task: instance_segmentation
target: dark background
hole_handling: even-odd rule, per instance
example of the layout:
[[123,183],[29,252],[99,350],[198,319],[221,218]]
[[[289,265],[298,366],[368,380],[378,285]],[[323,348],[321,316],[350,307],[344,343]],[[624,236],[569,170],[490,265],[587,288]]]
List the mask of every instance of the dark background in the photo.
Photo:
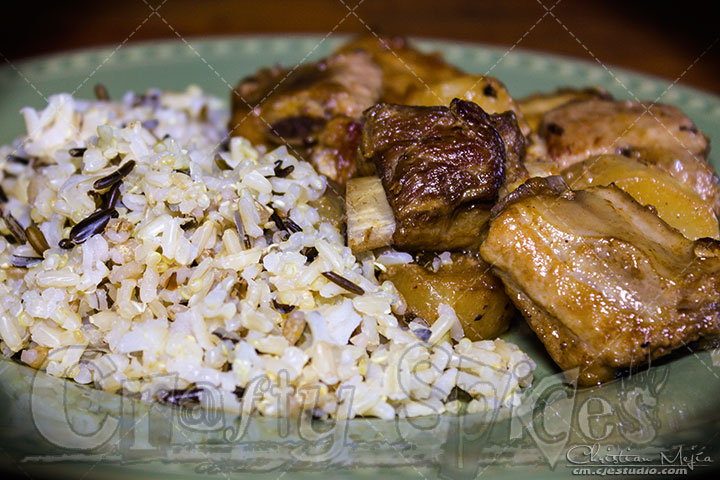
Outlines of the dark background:
[[[720,34],[718,18],[710,1],[702,0],[693,2],[641,1],[561,0],[548,15],[543,5],[550,9],[557,0],[515,0],[503,1],[455,0],[364,0],[354,12],[371,28],[379,33],[427,36],[489,43],[509,47],[517,43],[517,48],[539,50],[567,55],[633,69],[674,80],[681,76],[681,82],[720,94],[720,45],[714,43]],[[16,61],[26,57],[103,44],[116,45],[128,38],[127,44],[142,40],[215,35],[294,32],[327,33],[336,26],[336,32],[366,32],[366,26],[347,10],[356,6],[360,0],[319,0],[209,1],[163,0],[91,1],[51,2],[23,0],[3,4],[3,25],[0,29],[0,61]],[[158,8],[158,12],[167,22],[153,14],[148,5]]]

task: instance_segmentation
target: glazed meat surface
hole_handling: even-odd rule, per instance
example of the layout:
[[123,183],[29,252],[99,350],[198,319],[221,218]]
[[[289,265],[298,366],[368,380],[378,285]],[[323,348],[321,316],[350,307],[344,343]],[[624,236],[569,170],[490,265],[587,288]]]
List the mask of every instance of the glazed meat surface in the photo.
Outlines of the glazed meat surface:
[[652,105],[629,101],[611,101],[595,99],[565,104],[545,114],[539,130],[547,143],[548,153],[551,159],[559,163],[562,169],[589,156],[618,152],[631,147],[649,147],[668,150],[680,149],[687,150],[698,158],[705,159],[709,150],[709,141],[698,129],[691,120],[676,107],[662,104]]
[[522,164],[524,140],[512,112],[489,115],[473,103],[455,99],[449,107],[416,107],[382,104],[377,105],[366,112],[361,146],[363,156],[374,163],[397,221],[393,240],[394,245],[407,249],[449,250],[476,246],[492,205],[504,191],[504,186],[524,176]]
[[498,205],[480,253],[502,280],[510,297],[543,343],[554,360],[564,371],[579,368],[578,381],[580,385],[589,385],[611,379],[624,369],[644,364],[700,338],[713,338],[720,333],[720,243],[712,239],[688,240],[615,186],[571,192],[558,176],[545,179],[532,179],[509,195]]
[[377,37],[373,35],[366,35],[346,44],[339,49],[337,53],[345,53],[366,52],[381,69],[382,73],[382,102],[405,104],[408,95],[416,90],[426,91],[429,84],[454,78],[464,73],[463,71],[445,61],[440,53],[425,53],[411,46],[406,39],[399,37]]
[[568,88],[562,88],[550,93],[536,93],[517,100],[517,104],[532,132],[536,133],[539,127],[543,117],[546,113],[556,108],[571,102],[593,99],[612,100],[612,96],[606,91],[596,87],[582,88],[584,89]]
[[318,62],[301,66],[293,70],[278,67],[261,70],[254,75],[241,81],[234,91],[232,98],[232,117],[230,123],[232,135],[245,137],[253,144],[281,145],[288,144],[293,150],[315,165],[319,172],[342,184],[356,172],[356,159],[361,129],[359,121],[363,111],[377,102],[381,92],[382,81],[380,69],[366,52],[354,52],[332,56]]
[[591,157],[604,154],[618,153],[652,163],[691,187],[704,199],[713,204],[716,211],[720,202],[720,191],[716,174],[707,159],[710,147],[708,139],[683,112],[673,106],[660,104],[652,105],[629,101],[611,101],[595,99],[568,103],[545,114],[539,129],[545,143],[548,160],[557,165],[560,170]]

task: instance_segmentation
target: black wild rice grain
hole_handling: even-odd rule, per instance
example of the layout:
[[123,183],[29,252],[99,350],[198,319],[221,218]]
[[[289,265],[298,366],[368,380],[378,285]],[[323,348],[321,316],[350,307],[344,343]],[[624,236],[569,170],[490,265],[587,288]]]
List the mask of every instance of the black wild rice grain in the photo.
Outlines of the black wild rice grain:
[[68,240],[76,245],[84,242],[89,238],[94,235],[102,232],[111,218],[118,216],[118,212],[114,209],[107,209],[103,210],[100,210],[93,213],[72,227]]
[[159,392],[158,396],[161,401],[174,405],[183,406],[198,405],[200,402],[200,396],[203,391],[202,388],[195,387],[183,390],[181,389],[167,390],[163,390]]
[[118,182],[113,185],[107,193],[105,199],[104,197],[103,209],[110,209],[115,208],[120,196],[120,188],[123,182]]
[[310,247],[305,249],[302,253],[306,257],[308,262],[310,262],[314,261],[317,257],[319,253],[317,249],[314,247]]
[[298,225],[291,219],[288,216],[285,220],[286,229],[294,233],[301,232],[302,228]]
[[228,332],[225,328],[219,327],[211,333],[215,335],[221,339],[230,341],[234,344],[240,342],[241,338],[240,336],[233,332]]
[[31,160],[28,158],[12,154],[10,154],[6,157],[9,162],[18,163],[24,165],[29,165]]
[[24,244],[27,240],[24,229],[22,226],[12,214],[8,212],[4,212],[0,215],[4,219],[8,228],[14,237],[19,243]]
[[294,166],[290,165],[287,167],[282,168],[282,160],[275,161],[274,175],[279,178],[283,178],[289,176],[294,170]]
[[94,189],[99,190],[107,188],[120,181],[131,172],[134,167],[136,163],[133,159],[124,164],[115,171],[108,175],[97,180],[93,185]]
[[271,219],[275,224],[278,230],[286,230],[286,227],[282,219],[277,212],[277,211],[274,210],[270,217]]
[[13,255],[11,257],[11,263],[14,267],[25,268],[38,263],[44,259],[40,257],[29,257]]
[[252,247],[250,239],[247,234],[245,234],[244,228],[241,217],[238,211],[234,213],[234,219],[237,231],[240,237],[243,241],[244,245],[246,249],[250,249]]
[[279,312],[285,314],[287,314],[291,312],[295,309],[295,305],[288,305],[280,303],[274,299],[273,298],[272,303],[275,309]]
[[362,288],[353,282],[331,271],[323,272],[322,275],[332,282],[341,287],[353,293],[360,295],[364,294],[366,292]]
[[197,220],[193,217],[188,217],[181,226],[181,228],[185,231],[195,228],[199,225],[198,224]]
[[69,155],[72,157],[82,157],[87,150],[87,148],[72,148],[68,150]]

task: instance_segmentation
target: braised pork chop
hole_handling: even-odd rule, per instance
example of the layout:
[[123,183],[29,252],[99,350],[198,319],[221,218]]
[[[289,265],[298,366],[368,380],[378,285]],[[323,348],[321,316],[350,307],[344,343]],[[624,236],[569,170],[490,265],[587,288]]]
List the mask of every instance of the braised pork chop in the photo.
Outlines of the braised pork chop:
[[510,297],[543,343],[554,360],[564,371],[579,367],[578,384],[589,385],[610,379],[623,369],[646,363],[700,338],[720,336],[720,242],[711,239],[689,240],[615,186],[597,187],[572,192],[558,176],[545,179],[533,178],[505,198],[497,207],[486,238],[480,250],[483,259],[494,266],[494,271],[503,282]]

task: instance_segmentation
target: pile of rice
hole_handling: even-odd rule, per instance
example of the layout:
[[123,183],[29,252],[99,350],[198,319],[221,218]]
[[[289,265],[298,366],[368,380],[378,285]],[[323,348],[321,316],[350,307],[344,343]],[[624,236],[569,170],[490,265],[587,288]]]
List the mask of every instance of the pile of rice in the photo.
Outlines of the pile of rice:
[[[13,217],[22,229],[37,225],[50,247],[40,255],[29,242],[20,243],[7,221],[0,221],[0,331],[2,354],[79,383],[154,400],[268,415],[289,415],[308,410],[318,417],[375,416],[385,418],[456,412],[461,408],[458,391],[473,398],[465,405],[468,412],[515,406],[532,380],[533,362],[514,345],[501,340],[474,342],[465,339],[453,309],[443,304],[433,325],[398,322],[406,307],[392,283],[376,280],[376,271],[392,263],[412,261],[410,255],[389,251],[354,256],[345,245],[340,222],[320,214],[327,180],[282,147],[268,153],[237,137],[223,146],[228,115],[221,102],[192,86],[184,93],[152,91],[140,96],[128,92],[120,102],[78,100],[66,94],[54,95],[44,110],[22,109],[28,133],[0,149],[0,179],[6,198],[0,200],[4,218]],[[94,183],[133,159],[134,167],[122,180],[116,216],[98,233],[67,249],[58,246],[76,224],[96,211]],[[352,292],[329,280],[323,273],[332,272],[363,289]]]

